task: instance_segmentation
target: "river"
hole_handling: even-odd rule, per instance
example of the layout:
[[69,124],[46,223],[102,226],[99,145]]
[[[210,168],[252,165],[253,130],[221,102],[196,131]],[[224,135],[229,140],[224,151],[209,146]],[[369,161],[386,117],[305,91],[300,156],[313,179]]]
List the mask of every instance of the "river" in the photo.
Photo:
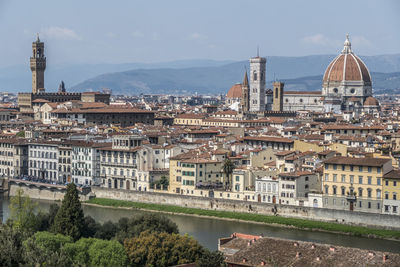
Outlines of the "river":
[[[206,247],[213,250],[217,250],[217,238],[230,236],[233,232],[237,232],[251,234],[262,234],[266,236],[305,241],[351,247],[400,253],[400,241],[396,241],[377,239],[373,239],[344,235],[329,233],[308,231],[244,222],[240,222],[217,219],[204,218],[191,216],[166,214],[166,216],[177,224],[181,234],[188,234],[193,237]],[[139,214],[150,213],[146,211],[118,209],[114,208],[89,206],[83,205],[84,215],[90,215],[97,221],[102,223],[106,221],[117,222],[120,218],[138,216]],[[9,217],[8,199],[0,199],[0,216],[4,221]],[[52,201],[35,200],[38,204],[39,209],[43,211],[47,211]]]

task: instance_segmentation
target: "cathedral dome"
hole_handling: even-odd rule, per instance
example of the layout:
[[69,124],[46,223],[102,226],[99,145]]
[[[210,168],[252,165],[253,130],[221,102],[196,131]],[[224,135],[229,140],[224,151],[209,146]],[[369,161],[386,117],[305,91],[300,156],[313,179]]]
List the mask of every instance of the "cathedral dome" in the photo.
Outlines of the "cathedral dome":
[[226,97],[229,98],[241,98],[242,96],[242,85],[239,83],[238,83],[233,86],[232,86],[228,92]]
[[379,106],[379,103],[377,99],[371,96],[367,98],[366,99],[364,103],[364,106]]
[[371,84],[371,79],[369,71],[363,61],[351,51],[351,44],[347,34],[346,40],[344,43],[344,47],[340,55],[337,56],[328,66],[323,77],[323,83],[329,82],[356,81],[362,81],[366,84]]

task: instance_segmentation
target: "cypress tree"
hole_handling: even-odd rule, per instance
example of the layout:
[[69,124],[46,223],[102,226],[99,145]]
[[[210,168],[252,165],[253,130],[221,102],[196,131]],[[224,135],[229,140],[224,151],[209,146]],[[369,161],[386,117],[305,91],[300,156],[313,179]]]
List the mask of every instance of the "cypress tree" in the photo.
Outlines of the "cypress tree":
[[62,204],[58,211],[56,215],[52,229],[56,233],[58,233],[72,237],[74,240],[78,240],[81,236],[84,228],[84,215],[79,198],[78,191],[75,184],[73,183],[67,185],[67,191],[62,202]]

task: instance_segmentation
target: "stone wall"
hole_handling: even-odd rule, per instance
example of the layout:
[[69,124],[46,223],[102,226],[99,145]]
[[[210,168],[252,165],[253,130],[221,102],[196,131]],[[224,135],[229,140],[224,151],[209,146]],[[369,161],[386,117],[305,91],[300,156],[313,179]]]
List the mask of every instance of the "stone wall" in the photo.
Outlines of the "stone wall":
[[[94,187],[91,191],[99,198],[106,198],[133,201],[138,202],[162,204],[174,205],[184,207],[199,208],[204,209],[254,213],[269,215],[274,215],[273,210],[274,204],[251,202],[236,200],[224,200],[205,197],[195,197],[160,193],[131,191],[115,189],[109,189]],[[374,214],[362,212],[317,208],[281,205],[277,204],[277,214],[281,216],[290,217],[294,217],[313,220],[337,222],[350,224],[379,227],[390,229],[400,229],[400,216],[381,214]]]
[[[162,193],[132,191],[117,189],[111,189],[96,187],[92,187],[92,192],[99,198],[105,198],[139,202],[172,205],[178,206],[214,210],[254,213],[269,215],[274,215],[273,208],[273,204],[242,201],[238,200],[232,200],[216,199],[205,197],[196,197]],[[400,230],[400,216],[381,214],[376,214],[361,212],[307,207],[281,205],[277,204],[277,215],[287,217],[292,217],[323,221],[332,221],[342,223],[377,227]],[[8,192],[9,196],[15,196],[18,189],[22,189],[26,195],[36,199],[51,200],[62,200],[66,191],[23,184],[10,183]],[[89,194],[84,195],[80,195],[82,201],[88,200]]]
[[[17,194],[17,190],[22,189],[25,195],[29,196],[31,198],[36,199],[56,201],[61,201],[64,197],[64,195],[66,191],[65,189],[61,190],[53,188],[50,188],[30,185],[22,183],[16,184],[18,183],[9,183],[8,186],[8,190],[7,194],[11,197],[16,195]],[[81,195],[80,196],[81,201],[84,201],[88,200],[88,195],[79,194]]]

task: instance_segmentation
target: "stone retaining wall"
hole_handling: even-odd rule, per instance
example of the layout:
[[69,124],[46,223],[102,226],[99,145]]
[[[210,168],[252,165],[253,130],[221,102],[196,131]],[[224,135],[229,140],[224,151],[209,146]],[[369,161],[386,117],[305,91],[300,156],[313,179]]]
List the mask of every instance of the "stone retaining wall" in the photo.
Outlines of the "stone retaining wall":
[[[177,206],[195,208],[214,210],[220,210],[236,212],[242,212],[255,213],[269,215],[274,215],[273,208],[274,204],[251,202],[236,200],[228,200],[216,199],[205,197],[197,197],[160,193],[131,191],[116,189],[108,189],[95,187],[91,190],[97,197],[148,203],[175,205]],[[400,216],[381,214],[375,214],[362,212],[330,209],[281,205],[277,204],[277,215],[288,217],[292,217],[323,221],[331,221],[350,224],[379,227],[390,229],[396,229],[400,230]]]

